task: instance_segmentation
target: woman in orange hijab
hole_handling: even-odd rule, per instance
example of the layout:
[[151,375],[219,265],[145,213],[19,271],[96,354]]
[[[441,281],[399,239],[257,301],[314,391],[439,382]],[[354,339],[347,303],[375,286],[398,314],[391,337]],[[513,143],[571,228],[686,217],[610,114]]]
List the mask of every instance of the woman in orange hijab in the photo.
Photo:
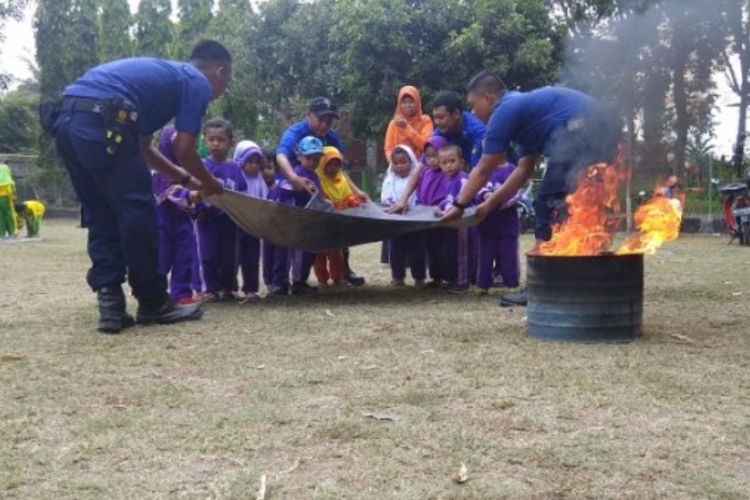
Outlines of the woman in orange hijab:
[[418,90],[412,86],[405,86],[400,90],[395,114],[388,127],[385,140],[385,155],[389,163],[391,154],[395,147],[401,145],[409,146],[414,152],[417,158],[421,157],[427,140],[433,135],[434,129],[432,121],[430,117],[422,113],[421,97]]

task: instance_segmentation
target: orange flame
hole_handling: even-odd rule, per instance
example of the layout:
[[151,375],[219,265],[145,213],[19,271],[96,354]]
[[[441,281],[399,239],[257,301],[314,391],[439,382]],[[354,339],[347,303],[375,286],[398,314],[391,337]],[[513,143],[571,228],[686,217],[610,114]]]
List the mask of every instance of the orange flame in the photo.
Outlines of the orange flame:
[[598,255],[607,249],[611,243],[613,233],[620,221],[617,216],[621,210],[616,192],[625,175],[617,164],[609,165],[604,163],[593,165],[579,175],[577,191],[566,197],[568,216],[565,222],[554,226],[551,240],[538,245],[534,253],[547,256],[565,256]]
[[634,236],[616,251],[617,255],[635,254],[639,253],[652,254],[665,242],[672,241],[678,238],[684,203],[684,196],[679,199],[666,197],[659,193],[663,192],[662,188],[657,187],[655,196],[650,199],[648,203],[639,207],[634,217],[636,227],[640,234]]
[[[627,175],[622,167],[624,156],[621,151],[616,161],[611,165],[602,163],[591,166],[580,174],[576,191],[566,197],[567,218],[563,223],[555,225],[550,241],[539,244],[531,253],[547,256],[595,256],[607,251],[612,242],[613,236],[621,221],[620,207],[617,195],[618,188]],[[644,253],[653,254],[665,242],[678,238],[684,203],[684,195],[675,200],[665,196],[665,185],[657,185],[654,196],[647,203],[638,208],[634,217],[635,224],[639,233],[631,238],[617,250],[616,254],[621,255]]]

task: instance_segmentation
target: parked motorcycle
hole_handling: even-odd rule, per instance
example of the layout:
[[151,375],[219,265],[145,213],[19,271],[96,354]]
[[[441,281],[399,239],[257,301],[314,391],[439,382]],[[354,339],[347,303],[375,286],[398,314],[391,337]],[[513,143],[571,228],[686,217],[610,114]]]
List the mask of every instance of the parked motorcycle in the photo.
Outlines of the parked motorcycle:
[[728,184],[719,188],[718,192],[724,196],[723,207],[726,223],[731,233],[730,245],[736,238],[741,245],[750,246],[750,196],[748,193],[748,184],[738,182]]

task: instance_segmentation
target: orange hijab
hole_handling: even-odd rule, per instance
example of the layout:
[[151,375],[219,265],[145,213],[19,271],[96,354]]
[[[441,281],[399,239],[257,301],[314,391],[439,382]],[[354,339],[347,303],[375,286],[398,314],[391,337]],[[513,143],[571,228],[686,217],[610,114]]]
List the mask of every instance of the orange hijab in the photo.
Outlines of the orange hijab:
[[[385,155],[390,163],[390,156],[394,148],[399,145],[408,145],[419,159],[423,153],[426,142],[432,136],[434,129],[431,118],[423,113],[421,97],[418,90],[412,86],[404,86],[399,93],[394,118],[389,124],[385,141]],[[415,114],[411,117],[405,117],[402,112],[401,107],[402,100],[407,96],[412,98],[415,102]],[[400,116],[404,116],[408,123],[407,127],[402,129],[396,125],[395,119]]]

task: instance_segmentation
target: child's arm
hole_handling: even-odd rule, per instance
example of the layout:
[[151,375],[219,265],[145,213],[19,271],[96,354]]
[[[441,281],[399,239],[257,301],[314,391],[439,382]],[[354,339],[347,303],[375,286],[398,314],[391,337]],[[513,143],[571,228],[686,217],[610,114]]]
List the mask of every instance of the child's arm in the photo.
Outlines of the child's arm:
[[344,175],[351,189],[358,200],[362,202],[366,202],[370,200],[369,196],[358,188],[353,182],[349,176],[345,171]]
[[405,213],[408,209],[408,200],[417,188],[421,175],[422,169],[426,168],[420,163],[411,175],[411,177],[401,198],[393,205],[385,210],[388,213]]

